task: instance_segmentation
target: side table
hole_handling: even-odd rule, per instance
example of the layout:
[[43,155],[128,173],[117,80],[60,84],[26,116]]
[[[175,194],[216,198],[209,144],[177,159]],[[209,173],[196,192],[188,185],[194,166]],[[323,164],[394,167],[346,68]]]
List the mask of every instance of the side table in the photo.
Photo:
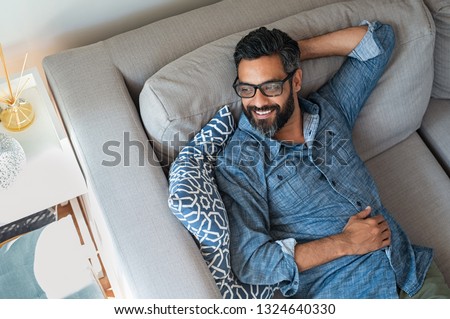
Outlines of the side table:
[[[18,140],[25,152],[26,158],[26,165],[13,184],[6,190],[0,189],[0,226],[12,223],[49,208],[55,207],[59,204],[70,202],[86,250],[86,254],[92,264],[94,271],[99,278],[102,273],[96,250],[92,241],[77,198],[87,192],[85,180],[74,153],[69,139],[37,69],[33,68],[25,71],[22,82],[26,81],[27,85],[21,96],[31,102],[35,113],[35,118],[33,124],[21,132],[13,132],[6,130],[0,122],[0,131],[9,135]],[[6,84],[0,84],[0,90],[4,88]]]
[[24,74],[23,82],[28,79],[27,86],[22,95],[26,99],[30,101],[36,114],[34,122],[31,126],[20,132],[13,132],[6,130],[0,123],[0,131],[13,137],[20,143],[26,154],[26,164],[24,169],[19,175],[14,183],[6,190],[0,190],[1,209],[0,214],[0,226],[74,198],[87,192],[86,185],[81,171],[79,167],[68,138],[60,121],[37,69],[33,69]]

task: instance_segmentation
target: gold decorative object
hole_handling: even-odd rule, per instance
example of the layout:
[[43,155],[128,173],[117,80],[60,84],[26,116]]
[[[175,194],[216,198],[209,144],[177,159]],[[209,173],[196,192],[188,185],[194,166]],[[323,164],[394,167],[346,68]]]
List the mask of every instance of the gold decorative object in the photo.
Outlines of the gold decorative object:
[[3,67],[8,87],[8,93],[0,92],[0,106],[2,110],[0,114],[0,119],[5,128],[12,131],[20,131],[28,127],[32,124],[35,117],[35,114],[31,105],[26,99],[20,97],[29,79],[22,84],[22,78],[26,63],[27,55],[26,55],[17,87],[14,94],[6,65],[6,61],[3,52],[1,44],[0,45],[0,57]]

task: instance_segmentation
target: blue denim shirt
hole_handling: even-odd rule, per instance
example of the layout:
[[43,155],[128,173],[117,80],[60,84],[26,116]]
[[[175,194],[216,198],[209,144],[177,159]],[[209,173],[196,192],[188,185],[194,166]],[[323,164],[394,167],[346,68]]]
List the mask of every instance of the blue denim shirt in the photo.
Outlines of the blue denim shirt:
[[[432,249],[412,245],[405,233],[383,205],[373,179],[355,150],[352,140],[352,128],[361,109],[383,72],[394,46],[395,38],[391,27],[377,22],[365,23],[369,25],[368,31],[357,47],[353,50],[338,72],[321,88],[306,99],[299,98],[304,124],[305,144],[292,144],[276,141],[261,134],[255,130],[243,113],[232,139],[217,161],[216,178],[230,221],[230,248],[232,269],[242,282],[254,284],[279,284],[283,295],[301,298],[398,298],[397,286],[410,295],[414,295],[420,288],[432,259]],[[389,224],[392,235],[390,247],[366,254],[346,256],[300,273],[294,259],[294,248],[297,243],[303,243],[335,234],[341,233],[349,218],[368,206],[372,206],[372,215],[382,214]]]

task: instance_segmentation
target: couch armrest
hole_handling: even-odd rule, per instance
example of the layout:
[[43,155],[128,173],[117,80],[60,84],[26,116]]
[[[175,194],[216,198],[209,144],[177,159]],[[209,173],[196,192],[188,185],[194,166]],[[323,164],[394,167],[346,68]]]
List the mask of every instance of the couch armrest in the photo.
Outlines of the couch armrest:
[[450,135],[447,133],[450,126],[450,100],[442,99],[434,99],[432,98],[425,114],[423,120],[419,133],[430,149],[443,167],[450,177]]
[[92,45],[61,53],[45,58],[43,63],[47,78],[83,171],[90,190],[94,195],[99,208],[93,217],[106,228],[106,233],[99,233],[103,240],[108,239],[107,245],[113,257],[105,261],[106,271],[119,277],[120,287],[114,287],[121,297],[144,298],[221,298],[213,279],[192,238],[170,211],[167,204],[168,192],[167,180],[156,160],[140,121],[136,108],[131,99],[121,74],[111,61],[101,42]]

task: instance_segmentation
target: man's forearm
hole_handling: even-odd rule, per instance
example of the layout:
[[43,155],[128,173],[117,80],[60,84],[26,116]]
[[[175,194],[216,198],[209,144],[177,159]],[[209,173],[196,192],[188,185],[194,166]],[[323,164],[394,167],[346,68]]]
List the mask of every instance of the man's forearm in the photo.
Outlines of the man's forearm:
[[338,239],[334,236],[324,238],[303,244],[297,244],[295,247],[295,260],[299,271],[301,272],[321,265],[341,257],[345,256],[347,253],[342,249]]
[[341,257],[349,255],[361,255],[386,247],[390,244],[390,231],[389,226],[383,216],[377,215],[373,217],[369,217],[372,209],[368,206],[366,209],[351,217],[341,233],[320,239],[305,243],[295,245],[294,257],[299,271],[304,271],[321,265]]
[[347,56],[359,43],[367,32],[367,26],[358,26],[344,29],[311,38],[298,41],[301,52],[301,60],[304,60],[329,56]]

